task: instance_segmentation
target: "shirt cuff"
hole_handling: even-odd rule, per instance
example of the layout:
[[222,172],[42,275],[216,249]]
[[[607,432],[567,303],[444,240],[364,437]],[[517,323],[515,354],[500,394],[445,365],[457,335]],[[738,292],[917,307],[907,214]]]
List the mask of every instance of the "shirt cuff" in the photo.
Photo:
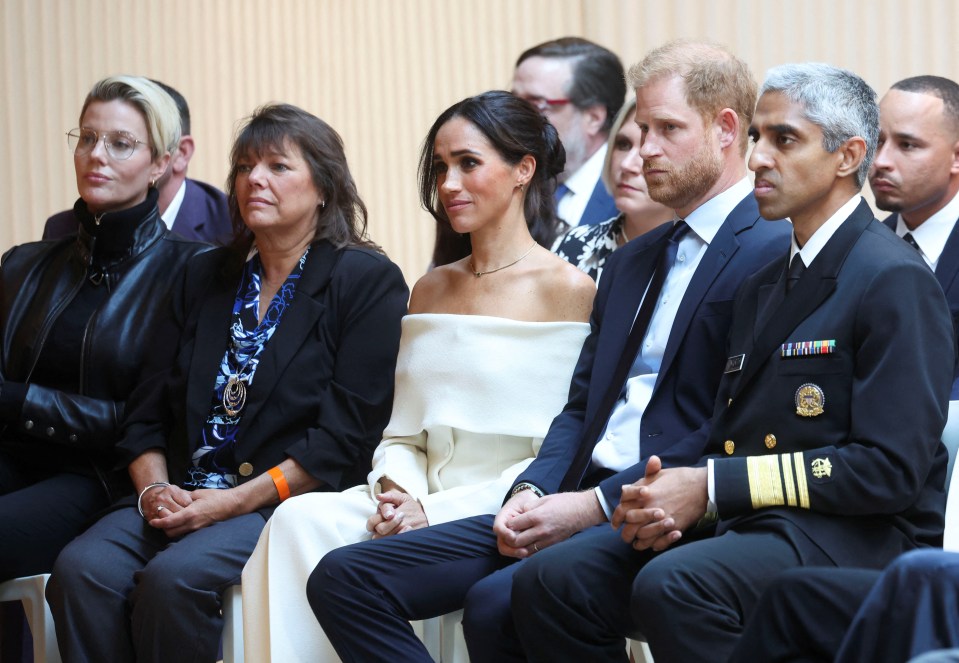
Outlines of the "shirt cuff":
[[716,505],[715,490],[714,465],[714,459],[708,459],[707,464],[708,477],[707,481],[708,501],[707,511],[716,511],[717,509]]
[[600,505],[604,512],[608,521],[612,521],[612,510],[599,486],[598,486],[593,489],[594,490]]

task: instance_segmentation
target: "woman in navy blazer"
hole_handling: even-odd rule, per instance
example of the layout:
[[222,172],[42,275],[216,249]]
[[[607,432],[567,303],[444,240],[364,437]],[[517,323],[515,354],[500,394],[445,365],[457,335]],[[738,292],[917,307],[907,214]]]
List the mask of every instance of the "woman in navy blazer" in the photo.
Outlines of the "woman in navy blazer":
[[67,547],[57,561],[48,591],[63,659],[125,661],[215,660],[222,626],[221,593],[238,579],[272,509],[289,496],[315,490],[337,491],[360,482],[389,416],[401,318],[405,313],[409,293],[398,268],[365,238],[366,212],[349,172],[339,135],[319,119],[289,104],[259,108],[239,135],[232,151],[229,199],[237,237],[232,247],[207,253],[188,264],[183,292],[175,299],[169,319],[156,329],[153,353],[131,402],[120,447],[139,498],[120,505]]

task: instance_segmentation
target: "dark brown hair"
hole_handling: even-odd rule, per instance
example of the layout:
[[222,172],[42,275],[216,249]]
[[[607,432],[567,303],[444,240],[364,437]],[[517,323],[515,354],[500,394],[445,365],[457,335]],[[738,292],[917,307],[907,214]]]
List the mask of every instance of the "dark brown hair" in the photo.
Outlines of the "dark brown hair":
[[231,167],[227,182],[228,200],[234,232],[234,246],[242,251],[249,249],[254,236],[245,225],[239,211],[235,188],[235,182],[241,160],[269,151],[283,151],[289,146],[295,146],[310,169],[314,186],[322,195],[326,205],[318,211],[318,221],[315,238],[327,240],[336,247],[357,246],[379,249],[367,236],[367,208],[360,197],[348,166],[342,141],[337,132],[321,119],[295,106],[288,104],[269,104],[256,109],[239,131],[231,151]]
[[559,232],[562,223],[557,217],[553,195],[556,176],[563,172],[565,165],[565,151],[554,127],[528,102],[504,91],[490,91],[463,100],[446,109],[435,121],[424,142],[420,158],[419,177],[421,205],[438,221],[437,243],[434,249],[433,265],[438,266],[463,258],[471,252],[468,237],[457,235],[452,229],[445,211],[437,197],[437,175],[434,165],[434,149],[436,137],[441,127],[455,117],[463,117],[481,131],[502,159],[513,167],[529,154],[537,161],[535,171],[527,186],[524,201],[524,213],[531,235],[541,245],[549,248]]

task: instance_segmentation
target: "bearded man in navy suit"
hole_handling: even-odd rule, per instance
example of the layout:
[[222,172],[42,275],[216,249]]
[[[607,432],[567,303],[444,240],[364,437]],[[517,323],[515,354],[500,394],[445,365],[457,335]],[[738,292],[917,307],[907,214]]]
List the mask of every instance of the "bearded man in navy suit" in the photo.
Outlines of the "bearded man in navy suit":
[[[161,217],[168,229],[187,239],[217,244],[228,244],[233,234],[225,193],[208,184],[187,178],[188,164],[194,153],[195,146],[191,131],[190,111],[185,98],[175,89],[159,81],[153,81],[167,92],[176,103],[180,114],[181,124],[181,139],[166,171],[155,184],[159,192],[158,205]],[[47,240],[58,239],[77,233],[78,221],[72,209],[60,212],[47,219],[41,239]]]

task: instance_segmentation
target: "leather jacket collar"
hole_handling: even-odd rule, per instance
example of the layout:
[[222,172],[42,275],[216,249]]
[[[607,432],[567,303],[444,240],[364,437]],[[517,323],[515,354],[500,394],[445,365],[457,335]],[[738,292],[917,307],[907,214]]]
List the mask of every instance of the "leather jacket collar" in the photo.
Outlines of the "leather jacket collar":
[[75,203],[74,211],[79,223],[76,249],[84,265],[91,266],[97,271],[104,272],[128,259],[141,253],[162,237],[166,229],[160,217],[157,206],[158,192],[156,188],[150,188],[145,201],[128,209],[105,213],[97,217],[90,212],[82,198]]

